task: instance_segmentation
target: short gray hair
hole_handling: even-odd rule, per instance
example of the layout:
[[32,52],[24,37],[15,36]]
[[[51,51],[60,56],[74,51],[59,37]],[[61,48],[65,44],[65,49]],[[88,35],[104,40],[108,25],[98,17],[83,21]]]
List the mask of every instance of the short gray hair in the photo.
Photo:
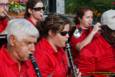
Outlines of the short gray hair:
[[39,33],[37,29],[32,23],[27,20],[23,18],[16,18],[18,19],[13,19],[9,21],[7,26],[4,32],[6,35],[7,33],[7,38],[9,42],[9,37],[10,35],[14,35],[19,38],[22,38],[26,36],[33,36],[37,38],[39,37]]
[[115,30],[115,10],[110,9],[110,10],[105,11],[102,15],[101,17],[101,21],[102,25],[107,25],[111,30]]

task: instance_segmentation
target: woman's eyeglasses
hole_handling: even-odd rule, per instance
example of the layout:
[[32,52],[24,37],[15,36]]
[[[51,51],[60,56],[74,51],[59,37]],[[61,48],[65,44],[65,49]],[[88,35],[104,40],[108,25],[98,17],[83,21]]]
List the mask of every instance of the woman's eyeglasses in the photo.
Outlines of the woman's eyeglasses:
[[69,32],[68,31],[64,31],[59,33],[63,36],[66,36],[68,34],[69,36]]
[[46,7],[37,7],[33,8],[35,11],[39,11],[43,10],[44,12],[45,8]]

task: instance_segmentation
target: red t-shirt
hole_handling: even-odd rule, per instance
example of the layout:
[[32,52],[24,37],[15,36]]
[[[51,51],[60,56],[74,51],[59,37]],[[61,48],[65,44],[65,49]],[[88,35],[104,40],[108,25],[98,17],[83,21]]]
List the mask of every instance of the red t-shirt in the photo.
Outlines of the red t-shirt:
[[38,43],[36,46],[36,52],[35,53],[36,57],[40,70],[43,77],[67,77],[68,66],[65,52],[64,52],[63,48],[58,48],[58,52],[55,52],[51,45],[49,43],[45,38],[42,38]]
[[[70,42],[72,47],[72,51],[74,59],[75,64],[77,65],[82,73],[82,75],[95,75],[95,73],[99,73],[110,72],[114,72],[115,74],[115,61],[111,46],[107,43],[101,35],[97,33],[94,37],[90,44],[86,45],[85,47],[80,50],[82,51],[77,51],[76,48],[76,44],[80,42],[86,38],[90,32],[92,30],[87,31],[89,30],[82,30],[81,36],[79,37],[78,38],[73,35],[71,38]],[[98,75],[94,77],[102,77],[105,75],[100,75],[96,74]],[[104,73],[106,74],[108,73]]]
[[32,64],[31,65],[30,61],[22,63],[21,70],[20,72],[19,70],[18,63],[17,63],[14,61],[13,60],[10,56],[6,48],[1,48],[0,53],[0,77],[36,77],[35,72],[34,72]]
[[0,32],[4,31],[7,25],[8,21],[7,19],[2,19],[4,20],[0,20]]

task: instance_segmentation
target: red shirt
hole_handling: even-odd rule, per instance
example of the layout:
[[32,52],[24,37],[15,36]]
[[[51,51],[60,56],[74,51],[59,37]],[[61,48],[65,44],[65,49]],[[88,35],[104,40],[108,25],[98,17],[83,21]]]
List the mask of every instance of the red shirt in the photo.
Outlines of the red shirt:
[[58,48],[58,52],[55,52],[51,45],[49,43],[45,38],[42,38],[38,43],[36,46],[36,53],[35,53],[38,64],[43,77],[51,77],[49,76],[54,77],[67,77],[68,66],[65,52],[64,52],[63,48]]
[[31,64],[29,61],[27,62],[22,63],[21,70],[20,72],[19,70],[18,63],[17,63],[14,61],[13,60],[10,56],[6,48],[1,48],[0,53],[0,77],[36,77],[35,73]]
[[[106,72],[115,72],[115,61],[111,46],[107,43],[101,35],[97,33],[94,37],[90,44],[86,45],[85,47],[80,50],[82,51],[77,51],[75,47],[76,47],[76,44],[80,42],[86,38],[90,32],[91,31],[83,30],[82,29],[82,33],[81,36],[77,38],[73,35],[71,38],[71,44],[73,51],[74,61],[75,63],[79,68],[83,75],[96,75],[92,73],[94,73],[99,72],[97,73]],[[95,77],[103,77],[104,75],[103,76],[99,75]]]
[[113,48],[114,55],[115,57],[115,45]]
[[8,21],[7,19],[2,19],[4,20],[0,20],[0,32],[4,31],[7,25]]

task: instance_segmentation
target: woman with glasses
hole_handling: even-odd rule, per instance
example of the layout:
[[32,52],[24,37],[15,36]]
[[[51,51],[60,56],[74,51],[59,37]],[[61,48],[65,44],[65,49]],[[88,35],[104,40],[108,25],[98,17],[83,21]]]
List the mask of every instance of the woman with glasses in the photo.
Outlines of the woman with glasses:
[[102,77],[108,77],[108,74],[109,76],[111,71],[111,73],[113,72],[114,74],[115,70],[115,58],[114,60],[112,49],[110,45],[105,40],[100,33],[99,30],[101,30],[101,25],[102,24],[98,23],[93,26],[92,27],[93,15],[93,10],[91,8],[87,7],[82,7],[77,11],[75,21],[76,19],[76,28],[71,38],[71,44],[73,52],[74,60],[75,64],[77,65],[80,70],[80,71],[83,76],[87,76]]
[[38,65],[40,67],[40,71],[43,77],[67,77],[68,71],[68,67],[67,58],[63,48],[64,47],[65,47],[67,39],[68,41],[69,36],[70,24],[68,19],[64,19],[63,16],[55,14],[51,14],[49,15],[48,15],[42,25],[41,25],[43,29],[42,30],[43,34],[42,32],[41,38],[42,37],[39,41],[36,46],[36,50],[35,54]]
[[40,0],[28,0],[27,4],[26,5],[26,9],[25,16],[24,17],[28,20],[34,25],[36,26],[37,23],[42,21],[43,19],[43,14],[45,9],[42,1]]

